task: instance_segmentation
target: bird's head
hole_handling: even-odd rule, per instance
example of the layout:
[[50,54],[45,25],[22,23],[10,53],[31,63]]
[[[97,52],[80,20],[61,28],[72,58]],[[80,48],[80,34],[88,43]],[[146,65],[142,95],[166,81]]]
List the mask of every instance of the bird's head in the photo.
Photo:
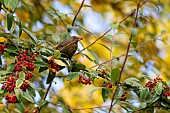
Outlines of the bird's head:
[[82,37],[76,36],[72,36],[73,39],[77,41],[79,41],[83,39]]

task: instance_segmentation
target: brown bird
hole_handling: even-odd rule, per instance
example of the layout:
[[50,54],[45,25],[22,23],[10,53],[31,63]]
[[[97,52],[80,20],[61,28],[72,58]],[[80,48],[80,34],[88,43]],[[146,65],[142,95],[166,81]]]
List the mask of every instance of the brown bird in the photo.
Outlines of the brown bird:
[[76,36],[72,36],[72,37],[65,40],[60,43],[56,48],[59,50],[60,50],[60,52],[64,54],[64,56],[71,60],[72,57],[75,53],[77,49],[78,45],[77,46],[78,42],[79,41],[83,39],[84,38]]

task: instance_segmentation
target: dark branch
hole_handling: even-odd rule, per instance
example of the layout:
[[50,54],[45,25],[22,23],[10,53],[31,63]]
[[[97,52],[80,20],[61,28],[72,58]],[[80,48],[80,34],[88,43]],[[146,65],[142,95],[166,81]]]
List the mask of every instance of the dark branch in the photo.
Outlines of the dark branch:
[[80,7],[79,8],[72,22],[72,26],[74,26],[74,24],[80,11],[83,6],[85,0],[83,0]]
[[[113,102],[115,97],[115,95],[118,89],[120,82],[121,77],[126,63],[128,56],[128,55],[130,48],[131,41],[133,37],[132,33],[131,33],[128,45],[125,57],[122,67],[120,73],[116,86],[116,88],[112,96],[111,104],[110,105],[109,112],[107,113],[110,113],[113,106]],[[134,21],[133,28],[136,28],[137,17],[138,15],[138,11],[140,7],[140,4],[141,0],[139,0],[139,2],[137,6],[136,16]]]

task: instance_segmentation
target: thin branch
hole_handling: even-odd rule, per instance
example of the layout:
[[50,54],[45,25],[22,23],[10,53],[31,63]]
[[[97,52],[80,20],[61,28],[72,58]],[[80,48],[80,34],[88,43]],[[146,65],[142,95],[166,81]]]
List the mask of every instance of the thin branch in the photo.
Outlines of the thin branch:
[[[132,33],[131,33],[128,45],[127,50],[124,61],[122,66],[118,80],[116,86],[116,88],[112,96],[111,104],[110,105],[109,112],[107,113],[110,113],[113,106],[113,102],[115,97],[115,95],[118,89],[121,77],[126,63],[128,56],[128,55],[130,48],[131,41],[133,36]],[[138,13],[140,6],[140,4],[141,0],[139,0],[139,2],[137,6],[136,16],[134,22],[133,28],[136,28],[136,25]]]
[[[45,100],[50,89],[52,84],[52,82],[51,82],[48,87],[42,99],[43,100]],[[42,108],[42,106],[40,106],[38,110],[38,113],[40,113],[40,112]]]
[[[82,50],[80,51],[83,51],[88,48],[94,44],[100,39],[103,37],[112,30],[111,28],[104,33],[104,34],[99,37],[93,42]],[[127,16],[122,20],[118,23],[121,23],[125,20],[135,12],[135,9],[132,13]],[[77,55],[76,53],[75,55]]]
[[[104,33],[104,34],[99,37],[93,42],[83,49],[82,48],[81,52],[85,50],[94,44],[100,39],[103,37],[112,30],[111,28]],[[122,20],[119,22],[119,24],[123,22],[129,17],[132,15],[133,15],[133,14],[136,10],[133,11],[133,12],[128,15]],[[139,8],[143,6],[148,0],[147,0],[143,2],[139,7]],[[80,54],[78,53],[74,55]]]
[[85,0],[83,0],[80,7],[79,8],[72,22],[72,26],[74,26],[74,24],[80,11],[83,6]]

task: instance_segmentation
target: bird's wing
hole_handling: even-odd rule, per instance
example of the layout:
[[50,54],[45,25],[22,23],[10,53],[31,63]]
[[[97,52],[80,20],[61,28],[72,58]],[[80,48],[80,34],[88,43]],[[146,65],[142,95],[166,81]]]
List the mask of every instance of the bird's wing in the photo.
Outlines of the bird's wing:
[[65,40],[63,42],[59,43],[59,44],[56,48],[60,50],[62,48],[68,44],[71,43],[71,40],[69,39]]

